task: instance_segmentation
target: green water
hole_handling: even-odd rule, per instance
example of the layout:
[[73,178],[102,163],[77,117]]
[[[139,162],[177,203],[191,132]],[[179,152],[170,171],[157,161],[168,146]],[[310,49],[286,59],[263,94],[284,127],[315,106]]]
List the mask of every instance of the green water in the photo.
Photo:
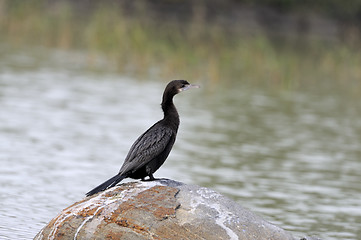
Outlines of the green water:
[[[188,81],[199,84],[203,87],[180,94],[175,99],[181,118],[181,125],[174,149],[165,164],[155,175],[211,188],[228,196],[272,222],[292,232],[295,236],[314,235],[324,239],[360,239],[361,205],[361,102],[354,97],[332,87],[332,82],[326,84],[330,90],[324,90],[317,82],[306,91],[277,91],[259,88],[250,90],[235,79],[233,83],[213,85],[193,78]],[[83,198],[85,193],[117,172],[133,141],[145,130],[163,116],[159,105],[164,86],[169,79],[136,79],[104,71],[102,61],[97,62],[89,70],[86,56],[76,53],[37,49],[24,52],[1,51],[0,60],[0,165],[0,239],[30,239],[62,209]]]

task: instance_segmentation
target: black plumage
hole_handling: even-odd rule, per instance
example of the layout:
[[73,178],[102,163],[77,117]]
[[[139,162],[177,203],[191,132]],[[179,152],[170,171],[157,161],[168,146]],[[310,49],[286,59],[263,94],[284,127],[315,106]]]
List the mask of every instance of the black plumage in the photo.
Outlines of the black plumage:
[[157,122],[138,138],[131,147],[118,174],[108,180],[87,193],[86,196],[90,196],[106,189],[114,186],[125,178],[141,179],[144,180],[148,176],[150,180],[154,180],[153,173],[158,170],[160,166],[164,163],[170,152],[175,141],[179,124],[179,116],[173,101],[173,97],[180,92],[198,86],[189,84],[186,80],[174,80],[169,82],[164,91],[161,105],[164,113],[163,119]]

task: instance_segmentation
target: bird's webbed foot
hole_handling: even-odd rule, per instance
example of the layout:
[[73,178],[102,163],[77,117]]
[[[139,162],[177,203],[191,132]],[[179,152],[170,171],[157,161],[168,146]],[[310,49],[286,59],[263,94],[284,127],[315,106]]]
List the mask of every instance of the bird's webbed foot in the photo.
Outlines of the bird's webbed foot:
[[148,179],[145,179],[145,177],[140,180],[145,181],[153,181],[158,179],[154,178],[155,177],[151,174],[150,174]]

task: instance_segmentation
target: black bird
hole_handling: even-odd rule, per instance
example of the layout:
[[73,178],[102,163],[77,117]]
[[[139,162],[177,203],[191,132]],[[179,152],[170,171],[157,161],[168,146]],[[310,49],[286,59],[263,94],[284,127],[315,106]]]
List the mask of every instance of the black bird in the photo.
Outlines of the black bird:
[[141,179],[144,180],[148,175],[150,180],[155,180],[153,173],[158,170],[165,161],[169,154],[175,141],[179,124],[179,116],[173,101],[173,97],[180,92],[184,91],[191,88],[197,88],[200,86],[192,85],[185,80],[174,80],[169,82],[164,91],[161,106],[164,113],[163,119],[157,122],[138,138],[131,147],[118,174],[106,181],[87,193],[86,196],[90,196],[106,189],[114,186],[125,178]]

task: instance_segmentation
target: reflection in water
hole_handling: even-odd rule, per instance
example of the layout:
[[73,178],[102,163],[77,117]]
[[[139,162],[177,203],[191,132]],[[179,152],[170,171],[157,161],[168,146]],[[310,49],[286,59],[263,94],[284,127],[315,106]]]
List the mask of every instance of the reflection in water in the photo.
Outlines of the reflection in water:
[[[169,158],[155,176],[170,178],[188,183],[209,187],[229,196],[250,209],[299,236],[303,233],[314,234],[325,239],[360,239],[361,233],[356,223],[361,222],[361,177],[359,173],[361,152],[360,138],[361,123],[360,102],[349,103],[346,98],[308,93],[291,93],[280,95],[264,92],[249,91],[236,87],[212,93],[207,93],[207,86],[203,86],[203,90],[192,94],[184,93],[176,97],[175,101],[181,117],[181,124],[177,141]],[[164,86],[168,79],[162,82],[147,81],[143,82],[109,74],[99,74],[87,71],[71,63],[64,63],[64,58],[58,56],[36,65],[32,56],[9,55],[1,57],[0,69],[0,104],[2,112],[0,116],[0,160],[2,166],[0,170],[0,239],[27,239],[32,237],[53,217],[62,209],[84,197],[86,191],[115,174],[119,169],[130,146],[139,135],[163,115],[159,105]]]

